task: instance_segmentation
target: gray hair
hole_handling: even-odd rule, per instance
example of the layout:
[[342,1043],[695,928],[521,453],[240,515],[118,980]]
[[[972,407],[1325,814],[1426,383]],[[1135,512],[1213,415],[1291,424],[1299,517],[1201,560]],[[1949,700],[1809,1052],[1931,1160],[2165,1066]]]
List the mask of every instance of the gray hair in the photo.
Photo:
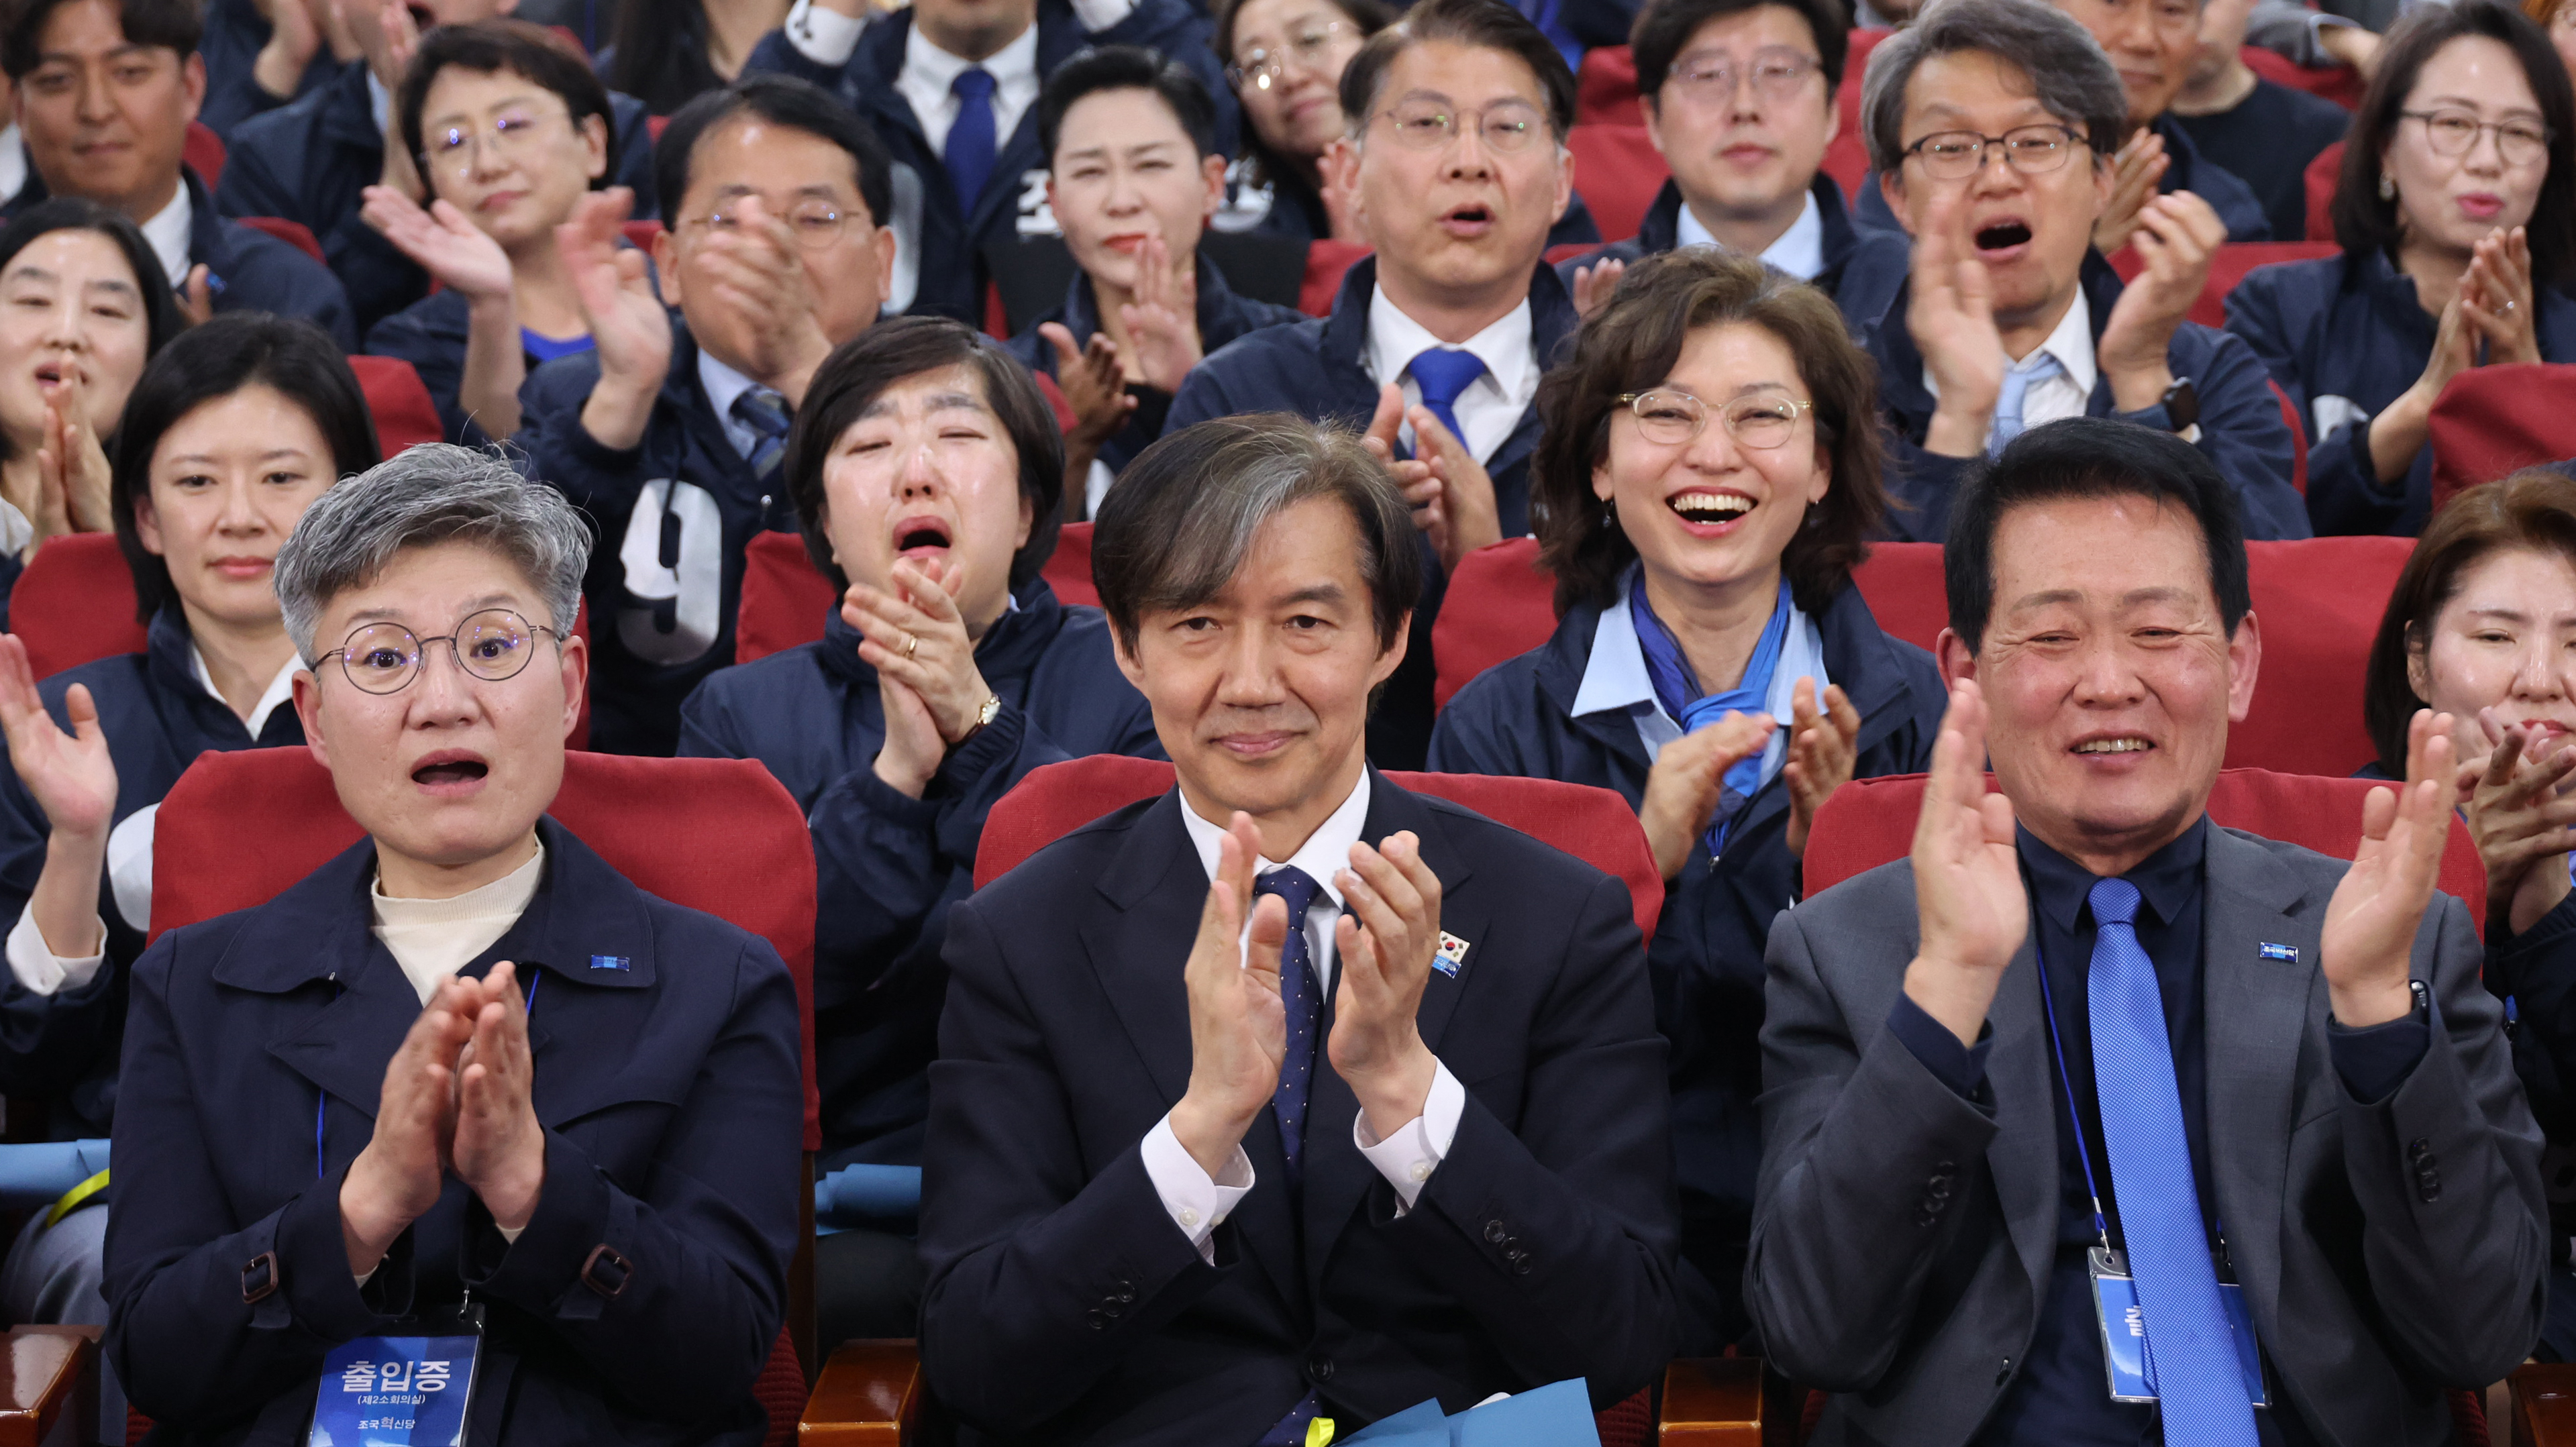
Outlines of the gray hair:
[[1909,26],[1880,43],[1869,57],[1862,101],[1862,124],[1874,170],[1894,174],[1903,160],[1905,96],[1914,71],[1929,57],[1968,52],[1984,52],[2022,71],[2039,103],[2060,122],[2083,132],[2091,149],[2102,157],[2116,152],[2129,131],[2126,99],[2117,72],[2099,44],[2080,22],[2043,0],[1936,0]]
[[305,660],[317,658],[315,633],[330,598],[378,578],[402,550],[460,540],[481,544],[508,558],[540,593],[550,617],[535,621],[568,633],[578,608],[591,547],[590,529],[575,508],[550,486],[521,477],[502,457],[450,444],[425,442],[329,489],[307,508],[275,561],[274,582],[288,634]]

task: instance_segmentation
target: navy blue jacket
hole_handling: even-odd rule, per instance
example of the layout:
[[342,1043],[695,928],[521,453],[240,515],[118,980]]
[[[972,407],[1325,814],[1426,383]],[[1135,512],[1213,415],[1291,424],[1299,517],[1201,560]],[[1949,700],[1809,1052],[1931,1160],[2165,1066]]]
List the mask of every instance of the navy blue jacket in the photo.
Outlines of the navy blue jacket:
[[[939,152],[931,146],[898,86],[912,20],[909,10],[898,10],[870,23],[848,60],[835,69],[810,61],[778,30],[765,37],[747,60],[744,71],[779,71],[830,89],[871,122],[891,151],[898,168],[914,174],[921,198],[918,221],[902,213],[882,220],[897,227],[903,252],[919,261],[918,286],[908,311],[982,323],[989,272],[985,251],[1017,244],[1023,233],[1055,230],[1044,201],[1048,159],[1040,148],[1037,105],[1030,105],[1009,137],[998,137],[995,167],[970,213],[956,195]],[[1127,18],[1098,34],[1085,31],[1068,0],[1037,0],[1038,72],[1043,77],[1085,47],[1124,44],[1152,47],[1192,69],[1207,86],[1218,110],[1216,145],[1224,155],[1233,152],[1239,111],[1210,43],[1210,21],[1191,0],[1139,0]]]
[[1175,790],[1120,810],[1065,837],[954,909],[946,952],[953,977],[933,1067],[919,1247],[929,1273],[920,1336],[923,1370],[942,1403],[967,1425],[960,1447],[1029,1443],[1178,1447],[1252,1443],[1312,1389],[1335,1422],[1355,1427],[1435,1396],[1456,1412],[1491,1394],[1582,1376],[1597,1405],[1622,1400],[1659,1374],[1672,1350],[1673,1212],[1664,1059],[1628,893],[1616,879],[1458,806],[1403,790],[1374,776],[1363,838],[1412,829],[1442,886],[1441,926],[1468,944],[1456,976],[1433,973],[1420,1000],[1418,1032],[1466,1093],[1454,1143],[1408,1213],[1353,1140],[1358,1101],[1319,1051],[1303,1135],[1302,1191],[1292,1191],[1274,1113],[1261,1111],[1242,1143],[1256,1182],[1210,1237],[1211,1266],[1167,1214],[1141,1159],[1140,1141],[1185,1093],[1193,1053],[1181,972],[1210,886]]
[[[172,603],[152,621],[147,652],[102,658],[43,680],[38,692],[58,725],[69,728],[65,699],[71,684],[85,684],[96,706],[118,782],[114,824],[158,803],[199,753],[303,744],[300,720],[291,704],[273,709],[255,740],[238,714],[198,682],[189,659],[192,641],[181,611]],[[0,966],[0,1093],[51,1098],[50,1134],[62,1139],[106,1135],[114,1115],[118,1051],[125,1025],[128,968],[143,951],[149,920],[124,920],[104,879],[99,894],[108,961],[86,985],[41,996]],[[12,926],[24,910],[43,871],[50,825],[44,812],[5,758],[0,758],[0,919]]]
[[[322,328],[346,352],[356,351],[358,334],[342,284],[331,272],[299,248],[220,215],[207,188],[192,168],[182,166],[182,179],[191,200],[190,262],[208,266],[215,314],[249,311],[310,320]],[[50,196],[44,179],[31,168],[20,191],[0,211],[0,220],[12,218]]]
[[[403,1234],[363,1288],[350,1273],[337,1202],[343,1176],[371,1136],[386,1064],[423,1008],[412,984],[370,928],[375,846],[363,840],[268,904],[166,934],[136,965],[103,1288],[112,1308],[105,1348],[132,1403],[157,1422],[156,1443],[302,1445],[325,1351],[468,1291],[490,1311],[466,1438],[474,1444],[759,1444],[767,1420],[751,1389],[784,1319],[787,1263],[796,1243],[802,1110],[797,1003],[789,973],[770,944],[723,921],[643,894],[559,824],[543,819],[544,881],[522,918],[460,974],[477,979],[508,958],[537,989],[529,1028],[536,1114],[545,1131],[545,1184],[535,1213],[516,1243],[505,1243],[482,1204],[452,1175],[439,1202]],[[583,1280],[587,1262],[605,1244],[632,1264],[613,1299]],[[246,1304],[244,1266],[272,1252],[275,1291]],[[595,956],[624,957],[620,970],[591,969]]]
[[[2245,242],[2289,239],[2276,237],[2261,197],[2241,177],[2205,157],[2174,115],[2161,115],[2148,127],[2163,137],[2168,166],[2158,185],[2160,195],[2188,190],[2209,204],[2226,228],[2228,242]],[[1862,185],[1856,220],[1865,229],[1903,234],[1902,226],[1883,195],[1874,171]]]
[[[2420,450],[2401,483],[2381,485],[2369,457],[2368,421],[2416,383],[2431,356],[2439,320],[2421,307],[2413,281],[2380,253],[2347,254],[2254,269],[2227,297],[2228,329],[2248,342],[2297,409],[2310,439],[2307,509],[2318,534],[2415,534],[2430,514],[2433,454],[2429,444]],[[2544,361],[2576,361],[2576,301],[2547,286],[2536,286],[2535,334]]]
[[[1719,858],[1696,847],[1669,890],[1648,955],[1660,1029],[1672,1046],[1668,1062],[1683,1226],[1682,1254],[1716,1290],[1715,1338],[1704,1349],[1740,1338],[1752,1323],[1742,1304],[1742,1278],[1759,1164],[1760,1029],[1763,1016],[1764,951],[1773,918],[1800,898],[1800,861],[1785,847],[1788,789],[1777,774],[1746,803]],[[1652,763],[1627,713],[1572,714],[1603,608],[1587,602],[1570,609],[1547,644],[1480,674],[1439,714],[1428,761],[1434,771],[1545,778],[1617,790],[1633,808],[1641,804]],[[1881,631],[1857,587],[1845,586],[1817,618],[1827,677],[1844,688],[1862,717],[1855,778],[1911,773],[1927,769],[1947,694],[1929,654]]]
[[940,959],[951,906],[968,894],[986,814],[1030,769],[1069,758],[1104,753],[1162,758],[1148,705],[1117,669],[1106,617],[1094,608],[1062,606],[1041,578],[1018,589],[1019,608],[999,618],[975,650],[978,668],[1005,706],[992,723],[949,755],[920,800],[903,795],[878,779],[872,766],[886,734],[876,672],[857,657],[859,634],[831,610],[822,640],[712,675],[685,704],[680,754],[757,759],[793,794],[810,820],[818,869],[815,983],[818,1082],[823,1098],[824,1172],[857,1161],[917,1165],[928,1102],[926,1078],[948,975]]
[[[1376,410],[1379,388],[1366,369],[1368,315],[1375,288],[1375,259],[1370,255],[1349,268],[1329,316],[1256,332],[1208,356],[1191,374],[1171,406],[1166,432],[1212,418],[1262,411],[1283,411],[1364,430]],[[1369,723],[1369,757],[1382,768],[1415,769],[1427,753],[1432,722],[1433,657],[1430,634],[1446,582],[1425,541],[1427,576],[1424,597],[1415,611],[1408,655],[1387,684]],[[1529,463],[1541,430],[1535,402],[1487,463],[1505,539],[1529,533]],[[1569,290],[1544,262],[1534,270],[1530,291],[1534,346],[1542,368],[1569,348],[1578,322]]]
[[[287,103],[258,86],[254,72],[257,58],[273,31],[252,0],[212,0],[204,7],[203,28],[197,51],[204,58],[208,85],[197,119],[228,141],[239,122]],[[327,44],[318,47],[299,82],[298,96],[329,83],[339,67]]]
[[[1891,536],[1940,542],[1946,535],[1951,499],[1972,460],[1937,456],[1921,448],[1937,403],[1924,385],[1923,361],[1906,324],[1910,278],[1910,242],[1884,235],[1864,239],[1847,270],[1837,298],[1858,339],[1878,365],[1881,409],[1891,428],[1886,483],[1897,506],[1889,514]],[[2261,363],[2241,338],[2187,321],[2179,324],[2167,351],[2173,376],[2193,381],[2199,404],[2199,447],[2238,491],[2248,539],[2291,539],[2311,536],[2307,506],[2293,485],[2293,440]],[[2097,344],[2124,286],[2099,253],[2087,252],[2080,278]],[[2162,403],[2134,413],[2115,412],[2109,377],[2100,374],[2085,413],[2172,430]]]
[[[1307,320],[1298,309],[1245,297],[1231,291],[1215,262],[1201,251],[1196,262],[1196,319],[1203,353],[1211,354],[1234,340],[1260,328]],[[1049,321],[1067,326],[1079,345],[1103,329],[1089,277],[1077,268],[1062,304],[1042,315],[1007,344],[1010,351],[1034,371],[1057,377],[1058,356],[1054,347],[1036,329]],[[1144,406],[1100,448],[1099,459],[1115,474],[1160,435],[1168,403],[1161,407]]]
[[[427,389],[440,418],[445,440],[479,448],[489,441],[485,431],[462,411],[460,396],[470,335],[470,303],[460,292],[442,289],[379,321],[366,334],[365,349],[369,354],[401,358],[411,363]],[[544,363],[530,354],[525,359],[530,377]]]
[[[1676,181],[1668,179],[1641,221],[1636,237],[1613,243],[1594,252],[1559,263],[1557,270],[1570,290],[1576,269],[1597,266],[1610,259],[1629,263],[1671,251],[1678,245],[1678,224],[1684,201]],[[1829,175],[1819,170],[1808,189],[1817,201],[1823,234],[1823,269],[1809,281],[1829,296],[1834,295],[1859,238],[1838,183]]]
[[522,387],[523,421],[512,445],[524,449],[526,475],[554,486],[590,515],[598,529],[586,589],[590,601],[593,655],[591,748],[604,752],[669,755],[677,748],[681,704],[702,679],[733,661],[736,615],[748,543],[761,530],[796,530],[796,517],[782,479],[767,492],[727,434],[700,382],[696,347],[682,319],[674,312],[672,364],[637,449],[616,452],[600,445],[583,427],[580,413],[600,375],[596,352],[561,358],[538,369]]
[[[345,283],[360,335],[428,293],[427,273],[362,218],[363,189],[380,181],[384,163],[384,134],[375,120],[365,61],[352,61],[329,83],[278,109],[244,122],[236,131],[216,195],[216,205],[227,217],[266,216],[298,221],[313,231],[332,267]],[[637,218],[655,216],[650,135],[642,102],[612,92],[614,148],[611,184],[634,187]]]

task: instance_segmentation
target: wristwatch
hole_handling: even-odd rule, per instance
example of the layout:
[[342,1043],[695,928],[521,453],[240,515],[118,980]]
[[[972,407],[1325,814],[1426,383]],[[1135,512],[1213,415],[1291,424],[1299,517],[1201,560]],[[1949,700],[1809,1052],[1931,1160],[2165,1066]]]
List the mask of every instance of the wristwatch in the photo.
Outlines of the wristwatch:
[[2176,378],[2160,398],[2160,405],[2167,411],[2170,430],[2178,434],[2188,432],[2198,421],[2200,407],[2195,386],[2189,377]]
[[951,747],[951,752],[972,740],[998,717],[1003,705],[997,694],[988,692],[987,698],[978,710],[975,722]]

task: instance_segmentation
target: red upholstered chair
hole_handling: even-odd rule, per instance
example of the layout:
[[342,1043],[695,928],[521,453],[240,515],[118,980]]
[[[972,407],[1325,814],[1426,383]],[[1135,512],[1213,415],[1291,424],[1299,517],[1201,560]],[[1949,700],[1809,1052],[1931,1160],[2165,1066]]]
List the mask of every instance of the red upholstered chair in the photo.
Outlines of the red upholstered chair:
[[1310,243],[1299,301],[1299,309],[1311,317],[1329,316],[1347,270],[1373,250],[1363,243],[1320,239]]
[[9,628],[25,642],[33,676],[40,679],[96,659],[146,650],[146,626],[135,619],[137,603],[130,571],[112,533],[60,535],[39,547],[14,587],[8,603]]
[[415,444],[443,440],[444,430],[430,395],[411,363],[401,358],[354,354],[348,359],[364,393],[374,420],[381,450],[388,458]]
[[821,639],[834,596],[830,582],[810,561],[799,533],[769,531],[756,535],[746,550],[746,569],[740,595],[736,627],[736,662],[745,663]]
[[2249,585],[2263,645],[2254,698],[2247,719],[2230,730],[2226,767],[2341,776],[2369,762],[2375,755],[2362,726],[2362,692],[2368,649],[2413,542],[2397,537],[2339,537],[2305,540],[2249,543]]
[[2494,364],[2461,372],[2444,389],[2431,411],[2429,441],[2434,457],[2433,504],[2437,509],[2466,488],[2497,479],[2523,467],[2576,458],[2576,364]]
[[201,122],[192,121],[187,125],[183,147],[183,164],[195,170],[211,192],[218,183],[226,161],[227,149],[221,135]]
[[1835,139],[1828,145],[1820,168],[1841,186],[1848,204],[1858,205],[1858,192],[1871,171],[1860,110],[1867,62],[1879,42],[1894,32],[1884,28],[1861,28],[1850,31],[1842,84],[1835,96],[1840,121]]
[[1587,49],[1577,73],[1576,125],[1604,124],[1627,125],[1639,123],[1638,84],[1634,58],[1628,45]]
[[1889,635],[1931,650],[1948,619],[1941,544],[1920,542],[1884,542],[1872,544],[1868,557],[1852,575],[1880,628]]
[[[562,788],[549,812],[638,887],[666,899],[716,915],[771,941],[794,975],[803,1022],[807,1120],[802,1194],[811,1203],[811,1152],[820,1146],[819,1101],[813,1078],[812,939],[816,895],[813,857],[801,810],[763,766],[748,760],[656,759],[571,752]],[[361,838],[359,827],[340,807],[330,776],[306,750],[285,748],[199,756],[163,801],[156,825],[152,934],[267,901]],[[790,1442],[807,1390],[799,1346],[810,1356],[812,1316],[810,1236],[791,1274],[789,1318],[757,1389],[770,1414],[769,1447]],[[257,850],[238,847],[245,836],[260,840]]]
[[2267,378],[2267,386],[2271,389],[2282,412],[2285,424],[2292,438],[2293,460],[2292,482],[2295,490],[2304,498],[2308,484],[2308,442],[2305,422],[2299,415],[2289,396],[2277,381]]
[[[2202,292],[2188,316],[2189,321],[2214,328],[2225,325],[2224,297],[2255,267],[2319,258],[2336,254],[2337,248],[2329,242],[2287,241],[2222,244],[2214,255]],[[2125,246],[2108,258],[2124,280],[2133,280],[2145,267],[2135,248]]]
[[648,123],[648,137],[657,143],[671,118],[666,115],[652,115],[647,117]]
[[1575,185],[1591,211],[1605,241],[1635,237],[1643,217],[1671,172],[1644,125],[1632,123],[1619,125],[1578,125],[1570,130],[1565,141],[1575,160]]
[[238,218],[243,225],[296,247],[317,262],[327,264],[327,260],[315,234],[303,223],[276,217],[252,216]]
[[1042,570],[1042,575],[1062,604],[1099,607],[1099,596],[1093,581],[1091,559],[1093,525],[1088,522],[1062,524],[1057,546]]
[[2310,163],[2303,174],[2306,203],[2307,240],[2330,243],[2335,240],[2330,208],[2338,186],[2344,143],[2339,141],[2322,150]]
[[656,218],[622,222],[621,230],[627,243],[649,253],[656,239],[664,229],[664,223]]
[[1553,577],[1539,569],[1537,539],[1524,537],[1484,546],[1462,559],[1450,578],[1433,631],[1435,670],[1435,707],[1442,707],[1482,671],[1544,644],[1556,628]]
[[2248,66],[2265,79],[2333,101],[2348,111],[2356,110],[2364,88],[2364,80],[2357,71],[2346,66],[2316,68],[2300,66],[2279,54],[2259,46],[2247,45],[2240,51]]

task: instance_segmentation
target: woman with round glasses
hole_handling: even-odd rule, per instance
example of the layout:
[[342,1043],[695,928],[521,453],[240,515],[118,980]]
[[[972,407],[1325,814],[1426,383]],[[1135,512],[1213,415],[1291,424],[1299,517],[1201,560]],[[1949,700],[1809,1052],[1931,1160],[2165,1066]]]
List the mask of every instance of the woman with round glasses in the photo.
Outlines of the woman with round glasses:
[[2228,297],[2229,326],[2259,353],[2309,429],[2307,508],[2317,534],[2416,533],[2430,512],[2432,457],[2427,443],[2429,411],[2450,380],[2468,367],[2501,362],[2576,361],[2576,304],[2564,290],[2576,276],[2576,102],[2567,71],[2539,26],[2496,0],[2420,7],[2392,30],[2347,141],[2333,215],[2341,256],[2254,270]]
[[591,350],[593,343],[554,234],[583,196],[615,173],[610,97],[587,64],[547,31],[525,22],[500,19],[436,28],[423,40],[395,101],[402,133],[433,199],[427,212],[391,187],[367,188],[364,217],[440,283],[440,290],[374,326],[366,340],[367,352],[408,359],[427,385],[448,439],[468,443],[507,439],[519,428],[521,383],[543,361]]
[[[8,921],[0,999],[0,1091],[49,1099],[56,1136],[105,1136],[111,1127],[129,967],[142,950],[151,908],[153,823],[159,802],[198,753],[303,744],[289,684],[300,664],[270,583],[274,560],[305,508],[337,479],[377,462],[377,442],[361,390],[334,342],[310,323],[236,312],[184,331],[145,369],[126,404],[108,502],[148,634],[147,652],[98,660],[37,682],[20,639],[0,636],[0,716],[10,756],[0,771],[0,917]],[[0,1272],[0,1308],[14,1321],[103,1322],[96,1267],[103,1212],[81,1212],[29,1229]]]
[[1850,578],[1885,510],[1871,365],[1824,294],[1739,255],[1688,247],[1635,265],[1537,395],[1545,427],[1532,470],[1532,515],[1562,620],[1549,643],[1478,676],[1441,711],[1428,754],[1430,769],[1558,779],[1616,789],[1635,807],[1669,891],[1649,955],[1660,1024],[1670,1041],[1677,1153],[1697,1330],[1683,1351],[1714,1350],[1749,1327],[1739,1294],[1759,1153],[1757,1119],[1764,946],[1773,917],[1798,897],[1800,856],[1818,807],[1845,780],[1926,768],[1946,695],[1928,654],[1882,633]]

